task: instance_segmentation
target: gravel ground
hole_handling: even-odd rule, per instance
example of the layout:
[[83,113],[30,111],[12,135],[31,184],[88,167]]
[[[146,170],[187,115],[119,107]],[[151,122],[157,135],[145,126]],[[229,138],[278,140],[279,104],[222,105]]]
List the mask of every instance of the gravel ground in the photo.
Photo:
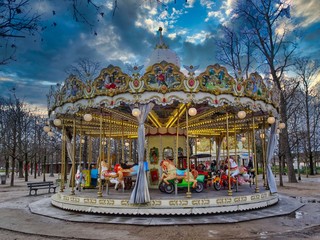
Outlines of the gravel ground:
[[[208,239],[286,239],[294,240],[307,239],[315,240],[320,238],[320,193],[319,188],[320,180],[320,176],[309,176],[309,178],[303,177],[301,182],[293,184],[288,182],[284,179],[284,187],[278,187],[278,193],[296,198],[297,201],[303,202],[306,204],[297,211],[287,216],[268,218],[237,223],[227,224],[217,224],[169,226],[140,226],[108,224],[84,223],[80,223],[68,222],[35,215],[30,213],[28,206],[30,202],[39,200],[45,197],[51,197],[48,194],[31,197],[27,197],[26,184],[23,179],[17,179],[14,188],[7,185],[0,185],[0,221],[5,221],[5,217],[16,218],[16,224],[23,224],[22,228],[14,227],[20,231],[11,231],[7,229],[0,229],[0,240],[33,240],[56,239],[124,239],[140,240],[149,239],[156,240],[173,239],[177,240]],[[26,226],[34,229],[38,228],[39,232],[36,234],[27,233]],[[56,229],[55,236],[50,235],[47,227]],[[34,222],[39,222],[36,226]],[[46,180],[55,180],[49,178]],[[33,178],[29,181],[35,181]]]

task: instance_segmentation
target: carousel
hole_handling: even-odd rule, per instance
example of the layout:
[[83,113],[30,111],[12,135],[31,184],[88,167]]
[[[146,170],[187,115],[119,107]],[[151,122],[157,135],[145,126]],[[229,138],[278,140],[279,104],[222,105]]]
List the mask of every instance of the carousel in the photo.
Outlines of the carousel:
[[[277,129],[282,126],[278,119],[279,94],[277,88],[263,79],[258,73],[251,73],[248,78],[232,77],[225,68],[217,64],[207,66],[203,72],[198,73],[199,66],[185,66],[181,70],[179,56],[164,43],[161,27],[159,33],[159,41],[152,53],[146,66],[129,66],[124,70],[119,67],[110,65],[102,70],[97,78],[83,81],[72,75],[62,84],[51,88],[48,97],[50,125],[60,133],[62,142],[60,191],[51,198],[52,205],[67,210],[91,213],[138,215],[182,215],[209,214],[248,210],[268,207],[278,202],[277,189],[271,167],[276,141]],[[209,154],[209,162],[215,160],[217,167],[224,163],[224,183],[220,171],[215,171],[202,164],[201,169],[197,166],[191,144],[198,138],[210,138],[210,149],[215,148],[215,155]],[[237,145],[240,141],[247,146],[248,153],[252,161],[252,171],[259,172],[262,178],[251,178],[240,184],[236,180],[236,188],[231,184],[235,178],[243,173],[244,166],[238,158]],[[258,166],[256,150],[257,136],[263,135],[263,162]],[[114,154],[113,141],[118,141],[121,150]],[[221,157],[222,146],[226,144],[224,158]],[[88,152],[85,156],[81,154],[85,145]],[[93,159],[94,152],[98,157]],[[137,156],[132,163],[133,155]],[[99,144],[93,145],[93,140]]]

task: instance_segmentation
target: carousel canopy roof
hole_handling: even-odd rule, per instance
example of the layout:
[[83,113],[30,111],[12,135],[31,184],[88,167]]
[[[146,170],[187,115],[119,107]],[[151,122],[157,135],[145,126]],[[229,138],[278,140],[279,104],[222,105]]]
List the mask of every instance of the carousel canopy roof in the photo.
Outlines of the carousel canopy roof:
[[[259,128],[266,124],[266,118],[271,115],[277,117],[279,100],[278,89],[274,86],[267,86],[258,73],[253,73],[246,79],[229,76],[227,69],[217,64],[207,66],[203,72],[197,75],[195,73],[199,66],[184,66],[188,73],[187,75],[180,71],[179,58],[174,54],[169,53],[167,47],[163,42],[160,30],[160,42],[153,53],[158,53],[159,58],[151,57],[150,64],[145,73],[141,75],[142,66],[133,66],[129,68],[129,74],[123,72],[120,67],[110,65],[102,69],[99,76],[93,80],[84,82],[73,75],[67,78],[63,84],[51,87],[48,97],[49,115],[51,119],[56,118],[63,120],[63,125],[71,128],[75,122],[78,131],[82,131],[82,134],[98,136],[101,130],[104,136],[117,137],[123,136],[128,137],[137,137],[138,120],[131,114],[134,107],[152,102],[154,106],[145,123],[147,134],[176,134],[177,127],[179,127],[179,134],[185,134],[186,125],[186,110],[192,107],[197,109],[197,114],[188,118],[189,135],[200,136],[212,136],[226,134],[228,124],[229,132],[235,131],[241,133],[249,130],[253,127]],[[83,115],[90,113],[94,118],[89,122],[83,120]],[[246,117],[242,120],[236,115],[241,110],[246,111]],[[167,52],[163,55],[159,54],[161,49]]]

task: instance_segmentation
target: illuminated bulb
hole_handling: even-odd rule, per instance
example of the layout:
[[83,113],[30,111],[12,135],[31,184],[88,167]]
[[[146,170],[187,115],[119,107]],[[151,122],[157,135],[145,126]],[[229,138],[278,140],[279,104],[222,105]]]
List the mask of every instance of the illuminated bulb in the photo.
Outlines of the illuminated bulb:
[[192,107],[192,108],[189,109],[188,112],[190,116],[195,116],[197,113],[197,109]]
[[43,127],[43,129],[46,133],[50,132],[50,127],[46,125],[46,126]]
[[50,131],[47,133],[49,137],[53,137],[54,135],[54,133]]
[[127,142],[125,142],[125,146],[128,147],[129,145],[129,143]]
[[81,142],[82,144],[86,142],[85,141],[84,139],[81,139]]
[[88,122],[92,120],[92,118],[93,118],[91,114],[86,114],[83,116],[84,120]]
[[241,137],[241,141],[243,144],[246,140],[246,137]]
[[239,119],[244,119],[246,116],[246,112],[244,111],[239,111],[238,114],[237,114]]
[[273,124],[275,121],[275,117],[271,116],[269,117],[268,117],[267,121],[269,124]]
[[133,110],[132,108],[132,115],[136,117],[140,116],[141,112],[138,108],[134,108]]
[[262,139],[265,137],[264,133],[261,133],[260,136],[261,140]]
[[279,129],[284,129],[286,127],[285,123],[281,123],[283,122],[279,123]]
[[53,123],[54,123],[55,126],[61,126],[62,123],[60,119],[54,119]]

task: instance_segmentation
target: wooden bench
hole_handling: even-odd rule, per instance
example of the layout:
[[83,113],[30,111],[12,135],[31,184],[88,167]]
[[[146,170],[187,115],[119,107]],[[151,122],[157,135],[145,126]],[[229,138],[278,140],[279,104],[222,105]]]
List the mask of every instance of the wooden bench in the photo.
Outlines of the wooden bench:
[[31,183],[27,183],[27,187],[29,188],[29,195],[32,195],[32,191],[34,191],[34,195],[38,195],[37,194],[38,189],[48,189],[48,193],[51,193],[51,189],[52,189],[54,194],[56,191],[56,187],[58,187],[54,185],[53,181],[49,181],[47,182],[39,182]]

